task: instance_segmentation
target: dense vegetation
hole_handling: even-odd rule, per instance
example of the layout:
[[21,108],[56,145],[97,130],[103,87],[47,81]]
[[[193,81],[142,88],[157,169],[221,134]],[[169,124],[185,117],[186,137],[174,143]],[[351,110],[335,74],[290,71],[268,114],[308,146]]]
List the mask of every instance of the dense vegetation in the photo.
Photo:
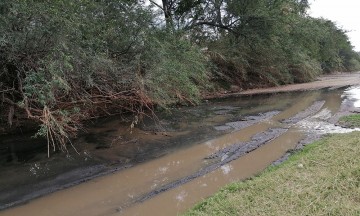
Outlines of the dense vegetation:
[[360,58],[358,53],[354,52],[345,32],[329,20],[310,18],[306,13],[308,2],[303,0],[162,0],[162,4],[132,0],[55,0],[1,0],[0,5],[0,78],[0,132],[22,125],[27,119],[41,126],[37,134],[47,137],[51,146],[65,150],[65,145],[71,137],[75,135],[83,120],[100,116],[131,111],[137,114],[144,114],[146,109],[152,110],[154,105],[164,106],[176,103],[197,103],[203,91],[213,91],[220,86],[224,88],[235,85],[243,89],[262,86],[268,86],[310,81],[319,74],[337,71],[352,71],[360,69]]

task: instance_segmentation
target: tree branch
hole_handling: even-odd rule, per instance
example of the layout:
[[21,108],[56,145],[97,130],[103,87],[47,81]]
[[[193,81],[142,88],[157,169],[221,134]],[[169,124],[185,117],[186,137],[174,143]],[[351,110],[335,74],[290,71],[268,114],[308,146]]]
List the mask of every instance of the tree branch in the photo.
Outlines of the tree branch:
[[225,25],[212,22],[204,21],[200,21],[202,22],[197,22],[187,28],[190,29],[196,26],[206,25],[215,27],[227,30],[232,33],[236,34],[238,32],[236,32],[229,26]]
[[150,2],[151,3],[158,7],[159,8],[163,11],[164,11],[164,8],[158,4],[154,1],[153,0],[149,0]]

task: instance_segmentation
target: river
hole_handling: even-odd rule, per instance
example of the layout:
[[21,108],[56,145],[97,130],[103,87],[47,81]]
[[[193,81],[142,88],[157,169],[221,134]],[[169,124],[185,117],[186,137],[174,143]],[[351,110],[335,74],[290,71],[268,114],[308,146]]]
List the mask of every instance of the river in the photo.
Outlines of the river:
[[47,159],[44,139],[29,139],[29,135],[2,137],[0,184],[0,215],[116,215],[177,215],[218,190],[226,184],[251,177],[260,172],[270,165],[281,161],[291,151],[327,133],[349,132],[355,129],[344,129],[334,124],[341,115],[355,109],[354,104],[358,102],[359,88],[353,87],[310,91],[243,96],[217,100],[209,100],[196,107],[181,107],[157,113],[157,120],[146,118],[132,129],[128,126],[134,121],[134,116],[99,119],[90,124],[89,129],[73,142],[80,154],[70,150],[70,154],[56,153]]

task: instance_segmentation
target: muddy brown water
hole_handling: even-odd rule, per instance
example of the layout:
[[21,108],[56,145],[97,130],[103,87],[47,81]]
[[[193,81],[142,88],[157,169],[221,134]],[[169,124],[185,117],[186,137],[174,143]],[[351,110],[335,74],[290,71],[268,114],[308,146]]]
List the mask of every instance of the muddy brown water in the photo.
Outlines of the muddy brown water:
[[[131,131],[128,126],[133,119],[104,119],[97,122],[88,131],[74,142],[81,154],[68,157],[55,153],[50,159],[46,159],[46,151],[41,154],[33,152],[22,146],[14,148],[14,142],[20,140],[9,137],[2,139],[2,146],[8,146],[2,153],[4,157],[0,167],[0,205],[4,208],[14,205],[14,207],[0,211],[0,215],[117,215],[177,215],[218,190],[228,183],[248,178],[258,173],[293,148],[313,130],[310,123],[323,121],[326,128],[322,129],[322,122],[318,127],[326,132],[328,127],[334,132],[339,129],[328,126],[325,120],[333,118],[344,105],[344,101],[354,101],[354,97],[347,93],[352,90],[335,89],[327,90],[242,97],[208,101],[198,107],[176,108],[170,113],[158,113],[159,120],[156,124],[149,119]],[[272,137],[264,138],[267,131],[277,130],[282,131]],[[21,157],[21,153],[26,150],[28,157]],[[22,145],[33,140],[24,139]],[[37,144],[37,150],[41,149],[41,145]],[[303,117],[293,118],[298,115]]]

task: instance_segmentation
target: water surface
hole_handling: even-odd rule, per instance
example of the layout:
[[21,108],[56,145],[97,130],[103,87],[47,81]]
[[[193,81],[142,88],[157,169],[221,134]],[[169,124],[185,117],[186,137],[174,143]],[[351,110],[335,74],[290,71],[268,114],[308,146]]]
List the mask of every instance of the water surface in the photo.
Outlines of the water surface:
[[[130,116],[124,119],[111,118],[99,120],[74,142],[81,154],[65,157],[61,154],[55,154],[47,160],[45,148],[42,153],[26,151],[29,156],[22,157],[24,147],[16,147],[18,140],[10,137],[2,140],[2,146],[9,146],[1,152],[8,159],[1,162],[1,205],[5,207],[12,204],[16,204],[17,200],[25,200],[50,192],[45,190],[43,194],[37,192],[45,189],[55,189],[54,184],[59,188],[65,184],[70,185],[78,179],[87,179],[95,175],[101,176],[76,186],[53,193],[31,201],[26,204],[0,212],[0,215],[146,215],[151,211],[159,215],[175,215],[184,211],[202,199],[210,195],[228,183],[244,179],[258,173],[298,144],[307,134],[315,132],[320,134],[339,132],[346,130],[336,126],[330,121],[343,107],[355,102],[354,88],[342,89],[289,93],[231,98],[223,100],[207,101],[197,107],[172,108],[171,113],[164,112],[156,114],[159,120],[155,123],[148,118],[131,131],[129,127],[134,117]],[[228,153],[214,159],[206,159],[213,154],[236,145],[241,147],[263,132],[276,128],[283,128],[285,132],[267,142],[259,148],[189,181],[179,182],[179,179],[184,179],[220,163],[228,157]],[[109,174],[118,168],[125,166],[131,167]],[[303,113],[300,119],[295,118],[299,113]],[[33,140],[24,139],[24,142],[35,142]],[[152,195],[155,191],[162,191],[157,195]],[[313,105],[320,102],[321,107]],[[312,106],[318,108],[309,111]],[[168,188],[172,183],[175,188]]]

